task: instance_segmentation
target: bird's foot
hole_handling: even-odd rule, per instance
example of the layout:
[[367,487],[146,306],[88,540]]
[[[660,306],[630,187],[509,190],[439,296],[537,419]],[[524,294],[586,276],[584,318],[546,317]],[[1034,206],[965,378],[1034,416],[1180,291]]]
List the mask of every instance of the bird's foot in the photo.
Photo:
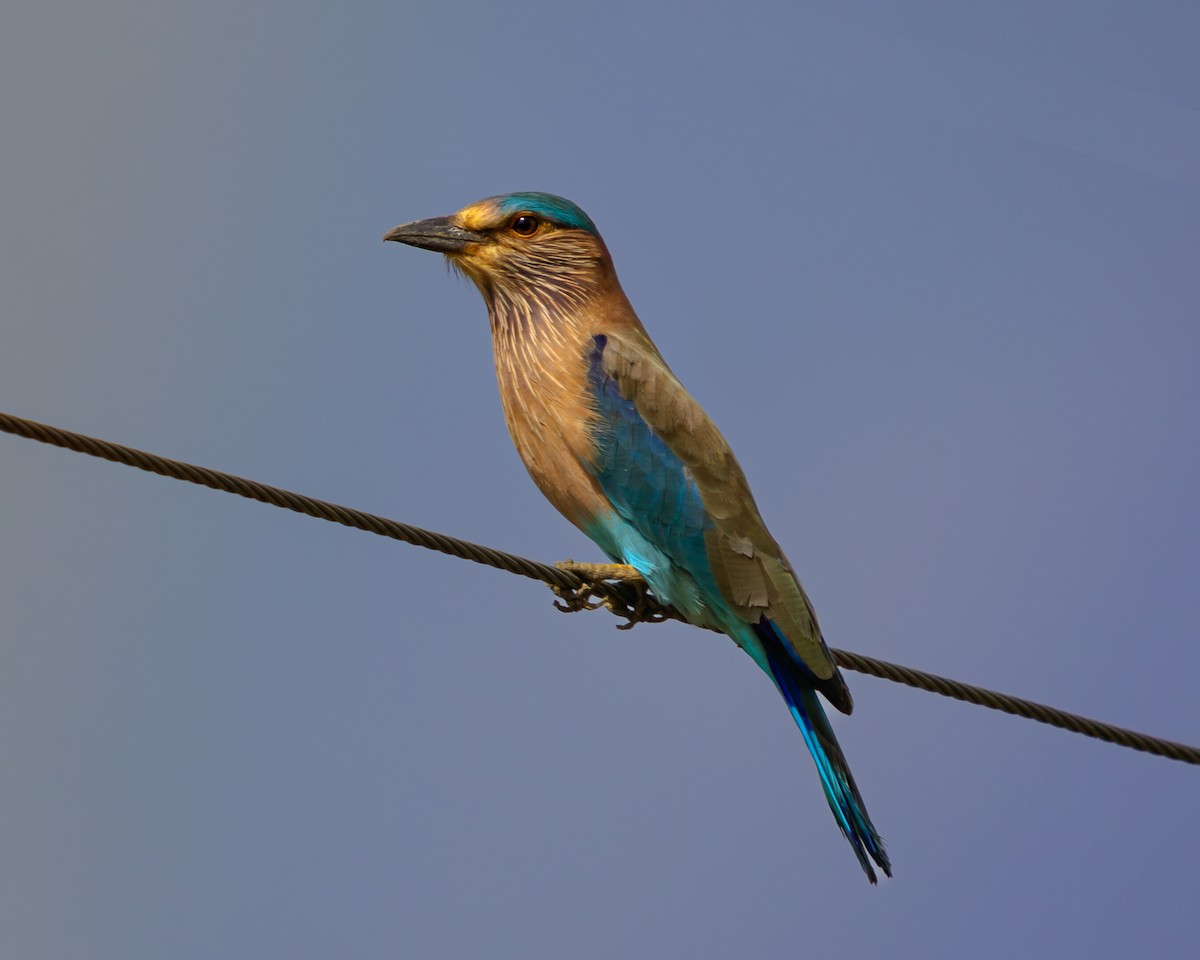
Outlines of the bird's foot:
[[578,587],[568,588],[552,585],[552,589],[562,602],[555,601],[555,607],[564,612],[575,612],[603,607],[628,622],[618,625],[618,629],[630,629],[638,623],[660,622],[673,617],[650,593],[648,583],[634,567],[623,564],[601,564],[579,563],[569,560],[556,563],[556,567],[576,575],[583,581]]

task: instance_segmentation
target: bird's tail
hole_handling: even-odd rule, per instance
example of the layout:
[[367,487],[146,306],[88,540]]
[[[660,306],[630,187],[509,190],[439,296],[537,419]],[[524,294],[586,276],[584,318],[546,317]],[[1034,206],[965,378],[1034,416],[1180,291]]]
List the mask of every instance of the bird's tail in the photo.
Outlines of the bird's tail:
[[777,686],[786,701],[817,767],[826,798],[840,828],[852,847],[871,884],[878,882],[871,860],[888,876],[893,875],[883,842],[872,823],[843,753],[816,692],[785,652],[772,644],[766,644],[768,660]]

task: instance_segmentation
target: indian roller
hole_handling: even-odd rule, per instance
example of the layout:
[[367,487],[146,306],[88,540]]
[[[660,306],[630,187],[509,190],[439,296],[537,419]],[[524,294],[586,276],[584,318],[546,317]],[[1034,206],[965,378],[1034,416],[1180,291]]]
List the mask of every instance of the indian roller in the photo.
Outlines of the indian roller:
[[846,714],[852,711],[851,695],[823,638],[812,606],[786,557],[762,520],[746,479],[725,438],[668,367],[620,286],[609,251],[591,219],[575,203],[547,193],[523,192],[483,199],[450,216],[405,223],[383,238],[442,253],[479,288],[488,308],[500,394],[507,426],[522,461],[545,497],[615,562],[635,569],[658,600],[677,609],[690,622],[726,633],[771,678],[800,729],[835,819],[871,883],[877,882],[872,862],[891,877],[890,863],[818,695]]

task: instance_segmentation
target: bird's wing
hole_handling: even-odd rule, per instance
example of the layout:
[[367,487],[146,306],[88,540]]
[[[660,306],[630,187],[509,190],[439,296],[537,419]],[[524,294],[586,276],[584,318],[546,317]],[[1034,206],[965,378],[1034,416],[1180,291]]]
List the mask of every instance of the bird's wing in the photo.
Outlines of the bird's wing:
[[588,376],[598,416],[595,426],[596,462],[589,467],[616,512],[693,577],[702,588],[716,589],[727,607],[749,625],[768,620],[793,657],[819,681],[839,676],[810,604],[782,552],[765,527],[743,473],[727,442],[698,403],[688,394],[648,340],[622,335],[594,336]]

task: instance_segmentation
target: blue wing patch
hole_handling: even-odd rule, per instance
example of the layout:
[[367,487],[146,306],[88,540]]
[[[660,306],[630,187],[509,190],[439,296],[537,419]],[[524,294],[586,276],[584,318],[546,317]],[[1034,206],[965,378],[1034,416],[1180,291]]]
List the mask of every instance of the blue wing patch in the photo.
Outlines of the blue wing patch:
[[595,335],[589,359],[589,383],[600,416],[594,431],[596,461],[588,466],[615,513],[598,518],[593,529],[586,531],[611,556],[638,568],[661,598],[683,610],[701,601],[701,593],[710,603],[720,595],[709,566],[704,535],[712,526],[695,481],[683,463],[643,419],[633,401],[624,398],[616,381],[606,373],[602,360],[608,337]]

